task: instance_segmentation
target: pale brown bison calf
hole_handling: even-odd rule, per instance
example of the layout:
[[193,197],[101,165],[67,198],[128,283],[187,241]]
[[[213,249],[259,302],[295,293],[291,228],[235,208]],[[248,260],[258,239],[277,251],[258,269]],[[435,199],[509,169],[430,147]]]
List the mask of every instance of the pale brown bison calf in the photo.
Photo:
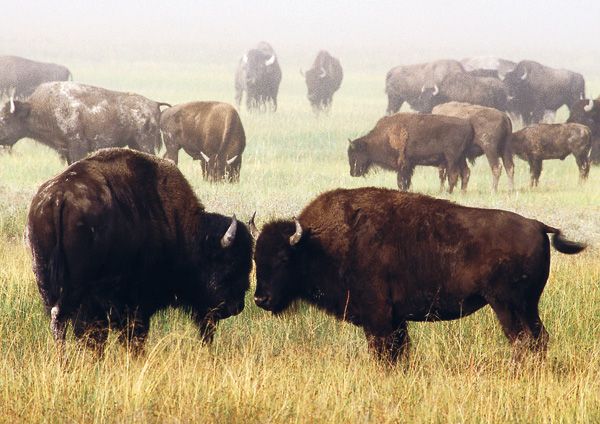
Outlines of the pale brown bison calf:
[[537,186],[542,169],[542,161],[549,159],[563,159],[572,153],[576,160],[580,175],[580,182],[585,181],[589,173],[590,165],[591,132],[587,126],[573,123],[567,124],[539,124],[524,128],[512,134],[509,144],[509,149],[520,158],[529,163],[531,179],[530,183],[531,187]]

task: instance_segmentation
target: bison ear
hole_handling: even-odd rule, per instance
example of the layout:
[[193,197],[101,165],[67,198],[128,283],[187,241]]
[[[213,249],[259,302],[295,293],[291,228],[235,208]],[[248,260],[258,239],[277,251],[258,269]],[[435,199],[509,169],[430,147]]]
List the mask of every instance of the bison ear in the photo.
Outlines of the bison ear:
[[291,246],[295,246],[301,239],[302,238],[303,230],[299,221],[298,221],[295,216],[293,219],[295,223],[295,233],[290,237],[289,242]]
[[234,213],[233,217],[232,215],[232,220],[230,225],[226,232],[223,236],[221,240],[221,246],[224,248],[228,248],[232,244],[235,239],[237,228],[237,220]]
[[256,215],[256,211],[255,211],[252,216],[249,222],[249,226],[250,232],[255,241],[256,240],[257,240],[260,233],[255,224],[255,222],[254,220]]

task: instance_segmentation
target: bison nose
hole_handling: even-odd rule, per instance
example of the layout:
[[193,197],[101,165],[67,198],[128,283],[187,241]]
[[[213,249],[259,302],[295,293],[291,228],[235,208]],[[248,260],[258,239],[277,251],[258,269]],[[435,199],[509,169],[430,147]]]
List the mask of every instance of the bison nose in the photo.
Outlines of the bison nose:
[[268,296],[255,296],[254,298],[256,305],[262,308],[268,308],[270,301],[270,297]]

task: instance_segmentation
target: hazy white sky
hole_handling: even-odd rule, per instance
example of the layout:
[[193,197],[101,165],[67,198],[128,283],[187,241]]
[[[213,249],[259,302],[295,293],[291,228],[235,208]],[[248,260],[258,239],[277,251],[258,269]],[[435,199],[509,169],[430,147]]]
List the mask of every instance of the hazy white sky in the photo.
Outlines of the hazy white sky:
[[326,48],[338,55],[349,55],[366,62],[384,62],[381,66],[422,61],[438,58],[456,58],[484,54],[500,55],[510,59],[533,58],[554,66],[600,70],[600,0],[548,1],[509,0],[480,2],[459,0],[359,1],[304,0],[300,2],[224,0],[220,1],[116,0],[92,1],[25,1],[6,2],[2,8],[2,29],[0,33],[0,54],[18,54],[46,59],[58,58],[156,60],[224,60],[261,40],[269,40],[282,58],[296,58],[314,54],[319,48]]

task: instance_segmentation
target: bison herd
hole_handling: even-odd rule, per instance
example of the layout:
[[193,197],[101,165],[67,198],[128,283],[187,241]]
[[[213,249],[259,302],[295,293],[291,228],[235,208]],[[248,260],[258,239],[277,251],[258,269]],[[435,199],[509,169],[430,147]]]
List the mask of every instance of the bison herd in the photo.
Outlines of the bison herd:
[[[467,207],[419,194],[407,193],[415,166],[437,167],[442,187],[467,189],[470,173],[467,163],[484,154],[492,171],[492,190],[497,190],[503,164],[512,190],[514,186],[514,154],[529,163],[532,187],[538,184],[543,160],[575,156],[581,181],[589,176],[590,158],[600,162],[600,101],[585,99],[584,77],[572,71],[553,69],[532,61],[513,62],[498,58],[472,58],[461,62],[448,60],[392,68],[386,75],[387,112],[365,136],[349,141],[347,153],[351,177],[365,176],[374,166],[395,171],[400,192],[381,188],[337,189],[318,195],[296,218],[267,222],[260,232],[252,219],[246,224],[231,217],[207,211],[177,167],[179,149],[200,162],[205,180],[239,182],[246,136],[238,110],[226,103],[203,101],[175,105],[73,82],[68,68],[11,57],[0,57],[0,93],[10,97],[0,112],[0,145],[11,146],[26,136],[53,148],[70,166],[41,186],[31,202],[27,223],[27,237],[33,259],[33,269],[55,340],[63,345],[68,324],[72,324],[75,337],[102,352],[110,327],[137,352],[142,351],[152,315],[168,306],[189,310],[204,341],[211,341],[218,321],[241,313],[255,263],[256,271],[255,305],[278,315],[299,299],[363,328],[371,351],[393,363],[405,354],[409,345],[407,321],[456,320],[490,304],[511,344],[544,353],[549,338],[538,312],[538,303],[550,272],[550,233],[555,250],[567,254],[578,254],[586,246],[566,239],[558,229],[510,212]],[[247,109],[276,112],[282,72],[276,52],[264,41],[241,56],[235,76],[235,99],[239,109],[244,95]],[[340,61],[321,50],[310,69],[304,72],[310,106],[317,112],[328,110],[344,76]],[[548,124],[540,122],[564,104],[571,110],[567,124]],[[418,113],[398,112],[405,101]],[[516,118],[527,126],[513,133]],[[155,156],[164,144],[164,160]]]

